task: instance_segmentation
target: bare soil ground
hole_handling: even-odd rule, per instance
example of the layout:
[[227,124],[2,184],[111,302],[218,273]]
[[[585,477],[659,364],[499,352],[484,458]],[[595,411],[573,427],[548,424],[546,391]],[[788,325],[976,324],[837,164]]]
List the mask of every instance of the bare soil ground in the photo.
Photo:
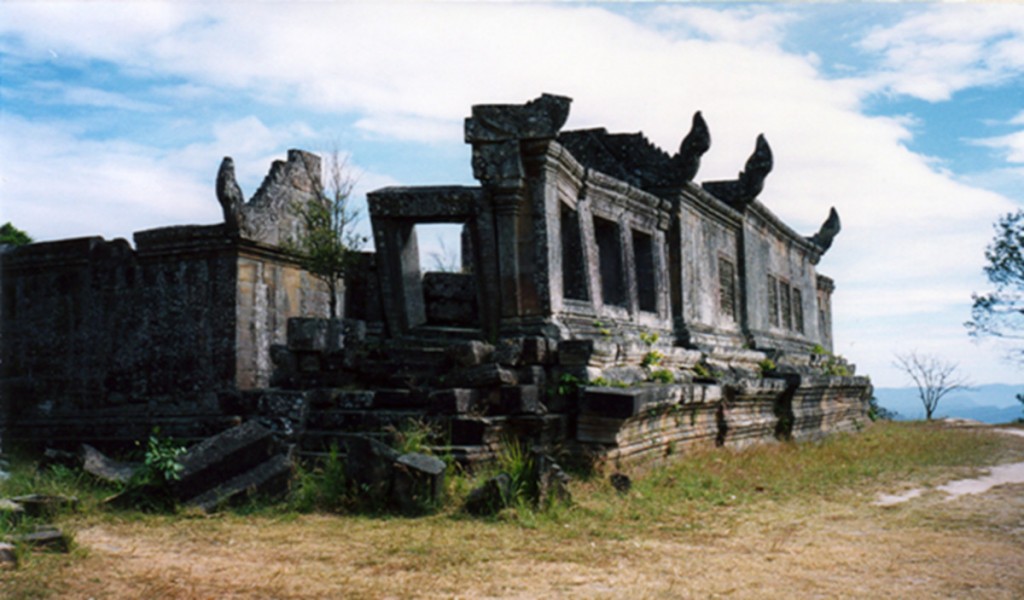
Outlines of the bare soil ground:
[[[86,515],[70,522],[79,549],[67,558],[34,561],[16,573],[0,573],[2,597],[115,598],[810,598],[1024,598],[1024,484],[1001,485],[980,494],[949,498],[927,483],[923,495],[888,508],[873,504],[880,492],[896,492],[889,483],[824,494],[807,494],[778,503],[770,500],[717,508],[705,521],[680,518],[634,527],[599,520],[600,506],[588,506],[585,492],[575,509],[534,524],[513,513],[489,522],[447,514],[415,519],[312,515],[238,515],[126,518]],[[943,481],[963,478],[963,470],[950,473]]]
[[61,575],[67,587],[59,595],[66,598],[531,598],[551,597],[596,598],[734,597],[739,598],[882,598],[1024,598],[1024,486],[1007,486],[948,502],[935,495],[893,508],[871,507],[866,498],[761,507],[728,525],[690,533],[659,531],[621,541],[582,534],[572,541],[518,526],[455,520],[440,533],[413,521],[306,516],[285,523],[234,517],[175,522],[153,527],[130,522],[86,525],[75,538],[88,555]]

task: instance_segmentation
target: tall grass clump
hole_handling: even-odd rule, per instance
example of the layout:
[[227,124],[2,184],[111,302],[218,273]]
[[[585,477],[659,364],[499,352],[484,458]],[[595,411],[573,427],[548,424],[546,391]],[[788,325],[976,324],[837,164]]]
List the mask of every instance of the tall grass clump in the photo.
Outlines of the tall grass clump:
[[327,455],[320,464],[312,467],[299,466],[292,484],[290,499],[290,507],[299,512],[312,512],[316,511],[333,512],[342,512],[350,506],[350,494],[345,474],[345,465],[338,448],[337,444],[332,444]]

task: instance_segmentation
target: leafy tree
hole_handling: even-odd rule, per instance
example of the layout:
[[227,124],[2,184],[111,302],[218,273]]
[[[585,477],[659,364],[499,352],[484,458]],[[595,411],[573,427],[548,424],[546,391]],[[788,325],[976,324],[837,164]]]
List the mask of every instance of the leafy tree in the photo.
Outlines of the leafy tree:
[[915,384],[926,413],[926,419],[930,421],[941,399],[949,393],[959,389],[968,389],[970,385],[969,381],[959,373],[957,363],[947,362],[933,355],[921,354],[914,351],[908,353],[896,355],[894,365],[911,377]]
[[16,246],[20,246],[32,243],[33,239],[25,232],[15,227],[10,221],[0,227],[0,244],[6,244]]
[[[986,276],[995,286],[995,290],[985,294],[973,294],[972,320],[965,323],[972,337],[990,336],[1010,340],[1024,340],[1024,209],[1002,216],[995,225],[996,234],[990,245],[986,248],[985,255],[988,264],[984,268]],[[1024,360],[1024,348],[1018,348],[1011,353],[1019,360]]]
[[314,177],[314,197],[293,207],[302,225],[302,231],[297,238],[286,242],[285,249],[297,258],[303,268],[325,283],[329,292],[330,317],[332,321],[338,318],[337,297],[343,279],[352,266],[357,253],[367,240],[352,229],[359,218],[358,211],[351,207],[352,193],[356,181],[345,159],[335,149],[328,158],[326,174],[327,186]]

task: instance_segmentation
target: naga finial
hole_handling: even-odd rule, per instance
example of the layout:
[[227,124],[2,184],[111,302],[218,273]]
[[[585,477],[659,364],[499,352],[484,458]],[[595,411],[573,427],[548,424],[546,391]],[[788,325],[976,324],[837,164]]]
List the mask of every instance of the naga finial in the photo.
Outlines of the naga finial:
[[827,218],[821,226],[818,232],[808,239],[813,243],[820,247],[823,253],[831,247],[834,238],[841,230],[841,222],[836,209],[832,207]]
[[225,156],[218,171],[216,182],[216,193],[218,200],[222,207],[225,223],[229,233],[233,235],[239,233],[241,209],[245,202],[244,195],[236,180],[233,159]]
[[710,147],[711,141],[710,134],[706,123],[699,110],[693,116],[691,129],[681,143],[679,151],[673,159],[679,169],[678,173],[683,181],[692,181],[699,169],[702,155],[707,152]]

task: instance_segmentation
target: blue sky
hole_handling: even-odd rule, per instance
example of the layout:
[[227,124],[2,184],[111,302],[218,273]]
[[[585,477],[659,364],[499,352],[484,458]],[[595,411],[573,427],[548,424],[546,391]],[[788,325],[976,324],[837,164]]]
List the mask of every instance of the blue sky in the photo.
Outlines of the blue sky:
[[320,152],[341,148],[359,175],[359,193],[393,184],[472,183],[468,147],[462,142],[462,121],[474,103],[523,102],[547,91],[575,98],[567,128],[602,126],[614,131],[643,131],[656,143],[673,151],[688,129],[693,111],[703,110],[713,143],[697,180],[734,178],[762,131],[772,145],[776,163],[760,199],[800,232],[813,233],[834,204],[845,227],[818,269],[838,282],[834,308],[836,347],[883,387],[909,384],[891,365],[893,354],[917,349],[955,361],[978,382],[1024,383],[1019,366],[1002,359],[1003,351],[994,342],[972,343],[964,330],[972,291],[985,289],[982,255],[997,217],[1024,204],[1024,4],[476,3],[72,3],[7,1],[0,6],[0,215],[41,240],[88,235],[130,238],[133,231],[166,225],[217,222],[221,216],[212,185],[221,157],[233,155],[243,189],[252,194],[272,161],[294,146]]

